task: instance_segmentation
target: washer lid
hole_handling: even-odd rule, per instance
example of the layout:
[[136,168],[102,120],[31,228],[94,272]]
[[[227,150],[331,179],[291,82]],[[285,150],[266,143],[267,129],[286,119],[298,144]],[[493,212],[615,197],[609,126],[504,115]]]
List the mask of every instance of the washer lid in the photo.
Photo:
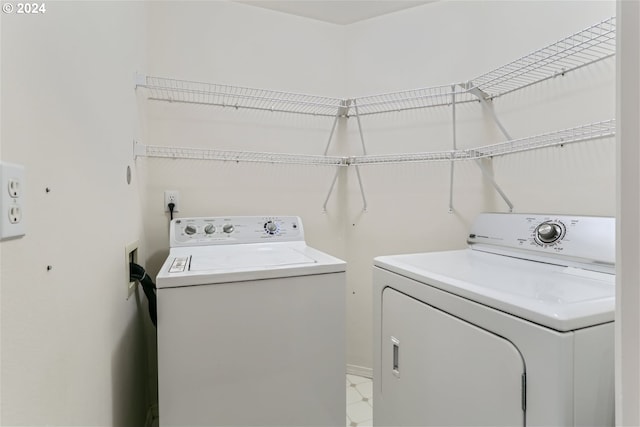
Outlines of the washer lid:
[[156,284],[159,289],[163,288],[189,286],[299,276],[343,272],[347,269],[345,262],[307,246],[304,242],[289,242],[285,243],[261,243],[230,245],[171,248],[169,256],[157,276]]
[[241,245],[239,246],[215,247],[210,247],[203,251],[198,251],[192,255],[190,265],[190,271],[209,271],[242,269],[253,268],[270,268],[278,266],[306,264],[315,264],[317,261],[294,249],[286,246],[264,245]]
[[590,271],[572,267],[554,265],[465,249],[466,250],[425,253],[378,257],[374,261],[374,265],[476,302],[559,331],[569,331],[614,320],[615,294],[615,275]]

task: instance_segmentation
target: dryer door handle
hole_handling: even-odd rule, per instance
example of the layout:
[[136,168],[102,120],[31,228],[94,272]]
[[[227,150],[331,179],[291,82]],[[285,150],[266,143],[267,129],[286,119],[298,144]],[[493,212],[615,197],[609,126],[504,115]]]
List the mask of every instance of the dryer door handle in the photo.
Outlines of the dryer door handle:
[[399,378],[400,377],[399,364],[399,349],[400,341],[396,338],[392,336],[391,335],[392,351],[392,371],[393,375]]

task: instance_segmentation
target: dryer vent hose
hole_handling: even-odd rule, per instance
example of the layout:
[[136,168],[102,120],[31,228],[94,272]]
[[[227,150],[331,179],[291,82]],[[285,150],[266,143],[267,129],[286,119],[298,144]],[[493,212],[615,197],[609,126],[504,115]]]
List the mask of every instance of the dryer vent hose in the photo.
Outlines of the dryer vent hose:
[[146,274],[146,272],[143,267],[135,263],[130,263],[130,281],[139,281],[148,300],[149,314],[153,325],[156,326],[157,316],[156,294],[155,292],[156,288],[150,276]]

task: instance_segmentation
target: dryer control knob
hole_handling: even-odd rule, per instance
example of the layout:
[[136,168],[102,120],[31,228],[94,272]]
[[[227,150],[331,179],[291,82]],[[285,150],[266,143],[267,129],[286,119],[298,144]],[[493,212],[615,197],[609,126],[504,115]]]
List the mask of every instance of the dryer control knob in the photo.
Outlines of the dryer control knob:
[[555,241],[560,237],[562,233],[562,229],[558,224],[547,222],[541,224],[536,228],[536,232],[538,239],[542,242],[547,243],[551,243]]
[[214,225],[212,224],[207,224],[204,229],[205,233],[208,234],[213,234],[216,230]]
[[191,235],[195,234],[197,230],[195,226],[193,225],[187,225],[184,230],[186,234]]
[[271,221],[268,221],[264,226],[265,230],[270,234],[275,234],[278,229],[278,228],[277,224]]
[[233,232],[234,230],[234,226],[231,224],[225,224],[223,227],[223,232],[229,234]]

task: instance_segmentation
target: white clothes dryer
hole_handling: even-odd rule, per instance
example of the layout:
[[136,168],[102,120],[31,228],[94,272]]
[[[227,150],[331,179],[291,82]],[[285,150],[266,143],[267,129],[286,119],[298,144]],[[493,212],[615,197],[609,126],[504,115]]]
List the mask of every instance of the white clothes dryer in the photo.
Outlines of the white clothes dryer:
[[615,224],[613,218],[574,216],[516,214],[481,214],[474,223],[468,238],[468,248],[461,250],[377,257],[374,262],[374,425],[386,426],[614,426],[614,376]]
[[270,426],[343,425],[346,415],[345,380],[345,262],[307,246],[300,217],[215,217],[174,219],[170,226],[170,252],[157,277],[157,309],[159,426]]

